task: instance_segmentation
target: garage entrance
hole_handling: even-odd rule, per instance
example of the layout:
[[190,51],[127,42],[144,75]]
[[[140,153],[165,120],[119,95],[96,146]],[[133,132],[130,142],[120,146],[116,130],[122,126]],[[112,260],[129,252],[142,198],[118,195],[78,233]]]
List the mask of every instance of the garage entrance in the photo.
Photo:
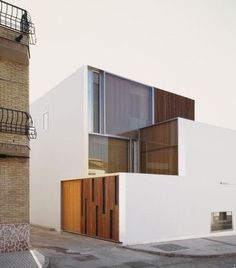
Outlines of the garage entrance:
[[70,180],[61,182],[62,218],[62,230],[75,233],[82,234],[98,238],[115,241],[119,241],[119,176],[108,176],[106,177],[91,178]]

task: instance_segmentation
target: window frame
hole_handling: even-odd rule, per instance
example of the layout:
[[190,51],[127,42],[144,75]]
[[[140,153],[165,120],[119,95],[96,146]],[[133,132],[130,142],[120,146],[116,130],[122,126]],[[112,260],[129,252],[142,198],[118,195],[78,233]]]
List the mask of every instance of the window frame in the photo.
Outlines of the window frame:
[[48,112],[44,112],[42,118],[42,122],[43,120],[42,124],[43,130],[47,131],[49,128],[49,112],[47,111]]

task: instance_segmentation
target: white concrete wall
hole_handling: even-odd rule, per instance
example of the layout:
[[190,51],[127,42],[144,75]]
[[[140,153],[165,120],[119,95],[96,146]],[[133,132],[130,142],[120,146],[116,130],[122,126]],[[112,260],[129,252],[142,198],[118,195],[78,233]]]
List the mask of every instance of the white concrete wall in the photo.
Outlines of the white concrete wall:
[[236,147],[236,131],[207,124],[178,118],[179,131],[178,135],[179,139],[179,163],[180,169],[185,176],[192,180],[197,180],[197,182],[222,182],[236,183],[235,161]]
[[[236,177],[234,165],[236,148],[236,131],[233,131],[183,119],[179,119],[179,155],[181,176],[134,174],[120,173],[120,239],[125,244],[131,244],[153,242],[206,236],[229,235],[236,234]],[[211,212],[217,212],[220,211],[233,211],[233,231],[215,232],[210,232],[211,222]]]
[[[31,142],[31,158],[30,191],[30,209],[31,223],[60,229],[60,183],[61,179],[71,177],[79,177],[87,175],[88,166],[87,159],[88,152],[87,111],[87,67],[82,67],[48,93],[43,96],[31,105],[31,114],[36,126],[38,135],[37,139]],[[49,126],[48,130],[43,130],[43,113],[49,112]]]

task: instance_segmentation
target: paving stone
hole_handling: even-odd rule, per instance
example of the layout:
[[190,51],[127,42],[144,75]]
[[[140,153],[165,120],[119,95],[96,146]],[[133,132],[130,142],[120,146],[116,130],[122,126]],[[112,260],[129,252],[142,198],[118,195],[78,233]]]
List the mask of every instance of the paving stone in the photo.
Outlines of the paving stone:
[[146,262],[138,261],[134,262],[129,262],[123,263],[126,265],[133,268],[141,268],[147,267],[151,267],[155,266]]
[[31,251],[26,251],[24,252],[16,252],[12,253],[0,254],[0,267],[3,268],[38,268],[38,266],[34,258],[30,252]]
[[169,243],[170,244],[161,244],[152,246],[152,247],[157,248],[164,251],[171,252],[176,251],[189,249],[189,248],[181,246],[177,244],[173,244]]

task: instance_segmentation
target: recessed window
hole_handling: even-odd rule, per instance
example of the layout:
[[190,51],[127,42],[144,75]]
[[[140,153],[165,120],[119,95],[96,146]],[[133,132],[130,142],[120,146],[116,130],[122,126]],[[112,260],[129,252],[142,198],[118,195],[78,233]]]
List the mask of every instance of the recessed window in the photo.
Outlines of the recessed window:
[[89,70],[88,83],[88,90],[89,110],[88,108],[89,115],[88,113],[89,121],[89,132],[99,133],[100,131],[100,100],[101,96],[100,87],[100,73],[99,73],[95,71]]
[[152,121],[152,88],[111,74],[106,73],[105,78],[105,104],[106,112],[105,117],[106,127],[105,131],[107,134],[118,135],[122,136],[127,132],[151,125]]
[[43,114],[43,128],[44,130],[48,130],[49,126],[49,113],[47,112]]
[[231,230],[233,229],[232,218],[232,211],[222,211],[220,212],[212,212],[211,215],[211,231],[216,231]]
[[106,173],[125,172],[129,172],[129,140],[116,138],[107,137],[94,134],[90,134],[89,137],[89,175],[101,175]]

